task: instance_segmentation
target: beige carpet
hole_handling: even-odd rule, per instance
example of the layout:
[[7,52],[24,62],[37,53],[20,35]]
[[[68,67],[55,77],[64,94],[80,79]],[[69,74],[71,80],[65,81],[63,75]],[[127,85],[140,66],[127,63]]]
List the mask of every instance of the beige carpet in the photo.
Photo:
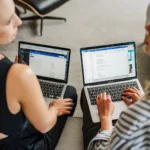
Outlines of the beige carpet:
[[[62,21],[45,21],[44,26],[44,34],[42,37],[38,36],[39,32],[39,22],[24,22],[24,25],[19,29],[19,33],[15,42],[12,43],[7,46],[0,48],[3,53],[13,60],[17,52],[18,42],[19,40],[31,42],[35,42],[43,44],[47,44],[51,45],[71,48],[72,52],[71,57],[70,71],[69,78],[69,83],[77,88],[78,94],[80,99],[80,92],[83,86],[82,82],[82,78],[79,51],[81,47],[92,46],[114,43],[130,41],[135,41],[137,44],[137,52],[138,72],[139,78],[143,86],[145,79],[150,79],[150,57],[146,56],[143,52],[142,48],[140,45],[143,41],[145,32],[144,29],[146,9],[148,4],[149,0],[143,0],[145,1],[137,0],[76,0],[72,0],[57,10],[51,13],[51,15],[62,16],[67,17],[67,22],[65,23]],[[70,118],[67,124],[61,139],[57,148],[57,150],[82,150],[82,135],[81,131],[82,123],[82,119],[76,118]],[[79,104],[74,116],[81,117],[82,115]]]

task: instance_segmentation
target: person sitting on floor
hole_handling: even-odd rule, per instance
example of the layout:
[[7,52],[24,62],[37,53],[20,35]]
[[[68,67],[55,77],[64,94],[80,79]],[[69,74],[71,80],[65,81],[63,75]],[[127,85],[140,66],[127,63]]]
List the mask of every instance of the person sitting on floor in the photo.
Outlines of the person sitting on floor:
[[[76,89],[71,86],[67,86],[65,94],[63,99],[58,99],[53,101],[48,107],[45,101],[37,78],[29,66],[15,63],[13,63],[4,55],[0,54],[0,150],[54,150],[57,144],[62,132],[68,117],[73,115],[77,101],[77,96]],[[17,32],[18,28],[22,23],[18,17],[15,12],[15,6],[13,0],[0,0],[0,45],[4,45],[10,43],[15,39]]]
[[[82,91],[81,98],[81,107],[83,111],[83,132],[84,148],[90,150],[146,150],[150,149],[150,83],[149,81],[145,90],[145,96],[143,97],[142,93],[136,89],[134,88],[130,88],[125,90],[122,94],[126,96],[121,97],[127,105],[129,105],[128,109],[122,112],[117,122],[112,122],[112,114],[115,108],[113,103],[111,99],[111,95],[107,95],[106,92],[102,93],[98,95],[96,100],[100,119],[102,123],[93,123],[90,114],[84,90]],[[145,47],[145,51],[149,56],[150,54],[150,5],[149,5],[147,13],[147,19],[145,28],[147,32],[147,35],[145,41],[146,49]],[[131,97],[133,101],[130,101],[125,97]],[[114,129],[112,125],[112,124],[114,123],[115,124]]]

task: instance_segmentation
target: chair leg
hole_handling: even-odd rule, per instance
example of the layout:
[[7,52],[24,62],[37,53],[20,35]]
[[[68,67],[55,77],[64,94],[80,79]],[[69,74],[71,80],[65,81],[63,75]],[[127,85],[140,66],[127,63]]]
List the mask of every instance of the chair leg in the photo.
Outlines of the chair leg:
[[29,17],[24,17],[20,19],[25,20],[35,20],[43,18],[43,19],[50,20],[64,20],[66,23],[67,19],[66,18],[58,17],[47,16],[43,17],[37,16],[33,16]]
[[21,20],[25,21],[26,20],[36,20],[40,19],[41,20],[40,33],[42,37],[43,34],[43,25],[44,19],[49,20],[64,20],[66,23],[66,18],[58,17],[47,16],[43,17],[37,16],[32,16],[30,17],[26,17],[22,18],[21,16]]
[[41,18],[41,26],[40,31],[42,37],[43,34],[43,24],[44,18]]
[[37,20],[42,18],[38,16],[33,16],[31,17],[26,17],[20,19],[22,20]]
[[28,13],[27,12],[27,9],[25,7],[24,9],[24,14]]
[[26,8],[24,8],[24,12],[22,12],[16,7],[15,6],[16,12],[16,14],[20,17],[21,14],[26,14],[27,12]]
[[66,18],[60,17],[47,16],[45,16],[44,19],[46,19],[50,20],[48,19],[53,20],[64,20],[66,23],[67,19]]

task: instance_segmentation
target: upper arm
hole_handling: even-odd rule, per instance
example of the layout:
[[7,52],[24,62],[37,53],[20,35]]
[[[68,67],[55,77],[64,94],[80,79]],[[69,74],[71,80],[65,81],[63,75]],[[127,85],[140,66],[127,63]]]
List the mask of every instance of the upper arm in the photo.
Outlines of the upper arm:
[[21,65],[17,64],[12,71],[13,72],[14,70],[14,75],[16,79],[17,87],[16,87],[19,94],[18,98],[19,98],[18,100],[25,115],[28,119],[33,125],[36,129],[42,132],[45,127],[51,122],[51,116],[47,115],[49,114],[48,107],[43,97],[41,89],[38,81],[37,78],[33,72],[29,67],[25,65]]

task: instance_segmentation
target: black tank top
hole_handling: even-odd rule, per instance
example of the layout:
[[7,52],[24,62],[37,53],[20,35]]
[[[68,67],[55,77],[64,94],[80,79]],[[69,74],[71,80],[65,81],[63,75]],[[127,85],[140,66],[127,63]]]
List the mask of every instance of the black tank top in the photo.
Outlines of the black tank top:
[[5,135],[10,135],[16,133],[16,132],[20,132],[22,126],[25,120],[26,120],[24,115],[22,111],[21,110],[18,114],[14,115],[9,111],[6,99],[6,81],[9,70],[13,64],[10,60],[5,57],[4,59],[0,60],[0,133],[7,134]]

